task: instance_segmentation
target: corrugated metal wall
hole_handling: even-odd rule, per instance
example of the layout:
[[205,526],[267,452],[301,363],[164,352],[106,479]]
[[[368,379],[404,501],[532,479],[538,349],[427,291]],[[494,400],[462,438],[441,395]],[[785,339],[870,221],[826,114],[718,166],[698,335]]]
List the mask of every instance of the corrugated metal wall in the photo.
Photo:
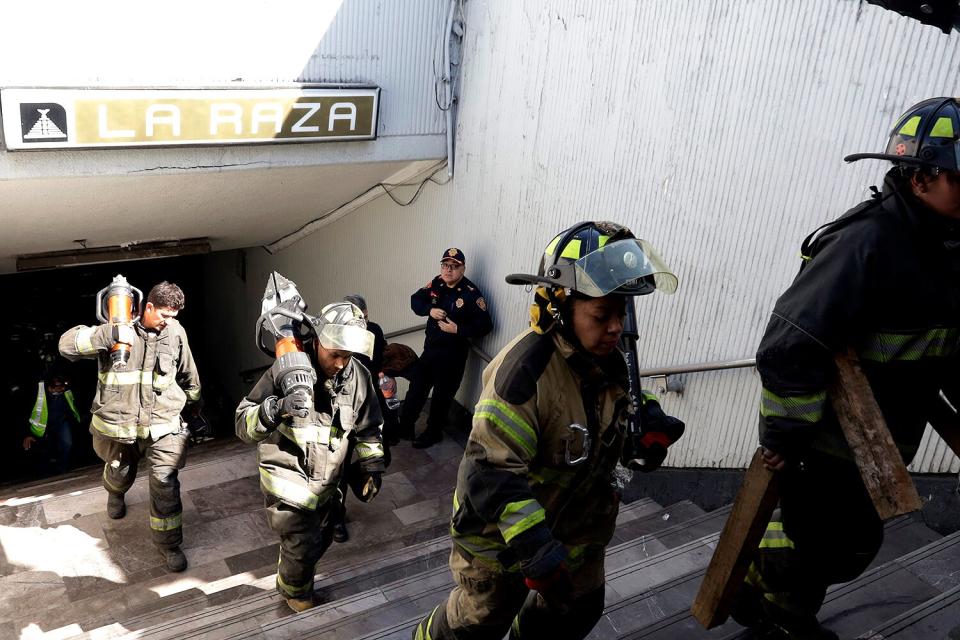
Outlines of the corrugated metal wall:
[[[960,40],[868,4],[843,0],[637,2],[630,0],[602,2],[469,0],[455,181],[445,186],[428,184],[415,204],[403,209],[383,197],[274,257],[251,251],[245,301],[259,296],[268,269],[275,267],[302,281],[316,306],[356,289],[369,296],[371,314],[389,331],[418,323],[408,307],[408,295],[434,275],[442,249],[455,244],[467,253],[467,274],[484,289],[497,324],[482,346],[492,354],[525,326],[529,294],[502,281],[508,272],[534,269],[543,246],[559,230],[580,219],[605,218],[624,222],[655,245],[682,280],[678,295],[644,297],[638,305],[642,326],[641,365],[647,367],[752,357],[773,303],[797,271],[799,242],[810,230],[866,197],[886,169],[880,161],[843,165],[846,153],[879,149],[894,118],[912,103],[931,95],[957,94]],[[686,375],[683,395],[666,394],[665,406],[688,422],[688,433],[667,462],[676,466],[743,467],[755,444],[758,379],[752,369]],[[923,471],[956,471],[960,465],[939,440],[928,440],[916,466]],[[477,395],[479,365],[473,365],[460,392],[468,406]]]

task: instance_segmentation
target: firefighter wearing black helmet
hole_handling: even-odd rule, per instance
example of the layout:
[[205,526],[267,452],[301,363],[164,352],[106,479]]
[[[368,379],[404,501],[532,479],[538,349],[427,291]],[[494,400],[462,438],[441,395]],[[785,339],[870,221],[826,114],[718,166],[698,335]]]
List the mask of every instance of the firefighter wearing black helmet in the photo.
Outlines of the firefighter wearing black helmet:
[[[453,501],[451,569],[457,586],[413,631],[414,639],[498,639],[510,630],[511,638],[585,638],[601,615],[604,601],[604,551],[612,536],[620,500],[613,482],[614,468],[622,456],[629,403],[626,362],[618,347],[628,298],[658,290],[673,294],[678,282],[648,244],[617,224],[586,222],[562,232],[547,247],[537,275],[516,274],[506,277],[510,284],[531,284],[536,287],[530,327],[504,348],[483,372],[484,388],[475,409],[472,429],[460,467]],[[645,411],[662,414],[654,398],[642,404]]]
[[960,174],[957,166],[960,107],[954,98],[934,98],[915,105],[895,123],[885,153],[848,155],[847,161],[871,158],[893,161],[880,192],[813,233],[803,242],[801,271],[777,302],[756,356],[761,379],[760,436],[767,465],[781,474],[781,501],[765,534],[757,561],[751,566],[733,616],[742,624],[763,629],[775,638],[837,638],[836,634],[820,625],[816,617],[829,585],[854,579],[869,565],[881,545],[884,528],[870,501],[830,405],[827,391],[834,372],[834,355],[854,347],[903,459],[908,464],[918,450],[931,406],[943,391],[957,403],[957,374],[960,351]]

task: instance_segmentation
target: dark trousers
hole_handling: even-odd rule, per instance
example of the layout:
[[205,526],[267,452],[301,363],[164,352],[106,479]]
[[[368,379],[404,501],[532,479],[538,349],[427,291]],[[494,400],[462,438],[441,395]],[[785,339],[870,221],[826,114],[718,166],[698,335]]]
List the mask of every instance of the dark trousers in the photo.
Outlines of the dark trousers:
[[455,547],[450,556],[450,566],[456,585],[446,601],[435,607],[428,616],[422,619],[412,633],[412,640],[501,640],[509,629],[511,640],[581,640],[589,634],[602,614],[604,603],[603,551],[570,573],[575,590],[569,600],[559,607],[550,605],[540,594],[528,590],[520,573],[495,573],[488,570],[478,561],[469,559]]
[[277,575],[277,590],[286,598],[309,598],[313,591],[315,566],[332,542],[333,530],[333,520],[329,517],[331,513],[330,501],[314,510],[308,510],[290,506],[268,496],[267,501],[267,516],[270,527],[280,536],[280,553]]
[[36,442],[34,455],[38,471],[41,475],[46,476],[65,473],[70,467],[71,455],[73,444],[72,423],[67,420],[50,420],[46,427],[44,437]]
[[142,458],[147,458],[151,467],[149,480],[150,500],[150,524],[153,542],[159,547],[170,548],[178,546],[182,543],[182,507],[178,474],[185,464],[188,439],[188,432],[184,431],[168,434],[155,441],[150,438],[140,439],[133,443],[121,443],[93,433],[93,446],[96,453],[104,462],[103,485],[109,493],[124,495],[135,481],[139,463]]
[[793,467],[782,471],[780,507],[765,532],[757,561],[751,566],[746,582],[766,596],[765,600],[788,615],[807,620],[820,611],[828,586],[855,579],[866,569],[878,552],[883,540],[883,524],[875,510],[854,463],[821,454],[810,454],[802,467]]
[[440,436],[447,421],[450,408],[462,380],[468,354],[466,350],[452,352],[426,348],[417,365],[416,370],[402,406],[400,420],[401,430],[408,435],[412,435],[417,421],[432,387],[433,395],[425,433],[436,436]]

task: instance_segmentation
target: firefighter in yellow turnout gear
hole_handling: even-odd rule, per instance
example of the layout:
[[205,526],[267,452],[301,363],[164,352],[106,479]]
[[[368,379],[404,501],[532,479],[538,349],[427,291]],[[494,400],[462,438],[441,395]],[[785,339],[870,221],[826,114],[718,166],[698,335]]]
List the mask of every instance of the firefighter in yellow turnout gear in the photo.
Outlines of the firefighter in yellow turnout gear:
[[[281,538],[276,586],[290,608],[298,612],[314,607],[314,566],[332,542],[335,525],[339,520],[342,501],[337,487],[345,468],[351,440],[357,457],[347,479],[357,499],[369,503],[380,489],[384,452],[381,436],[382,418],[370,373],[351,358],[356,352],[371,357],[374,337],[366,328],[362,311],[348,301],[325,306],[318,318],[308,318],[316,328],[312,364],[318,376],[313,388],[314,401],[306,394],[293,393],[282,397],[277,365],[267,371],[237,407],[235,422],[237,436],[246,442],[257,442],[261,488],[266,498],[269,525]],[[306,418],[315,413],[315,419],[305,426],[294,426],[292,417]]]
[[[125,516],[124,495],[134,483],[140,459],[147,458],[150,463],[150,525],[153,539],[171,571],[183,571],[188,562],[180,547],[182,540],[182,509],[178,473],[185,463],[189,434],[180,414],[186,405],[198,410],[201,402],[199,376],[184,330],[175,318],[185,302],[183,292],[176,284],[162,282],[150,290],[142,318],[134,324],[103,324],[97,327],[77,326],[64,333],[59,342],[60,353],[69,360],[97,358],[99,367],[97,391],[93,401],[90,431],[95,452],[104,461],[103,484],[108,493],[107,515],[115,519]],[[110,351],[116,342],[130,346],[129,360],[118,368],[111,363]]]
[[[604,599],[604,553],[613,533],[620,502],[613,471],[623,455],[629,403],[626,363],[618,345],[623,330],[627,296],[675,290],[677,282],[646,243],[621,226],[610,223],[582,223],[560,234],[548,245],[537,275],[508,276],[511,284],[537,284],[531,327],[506,346],[483,372],[483,391],[475,409],[472,429],[459,470],[453,504],[451,568],[457,587],[414,630],[413,639],[500,640],[509,629],[511,638],[583,639],[602,614]],[[645,411],[660,412],[657,402],[649,397],[643,406]]]

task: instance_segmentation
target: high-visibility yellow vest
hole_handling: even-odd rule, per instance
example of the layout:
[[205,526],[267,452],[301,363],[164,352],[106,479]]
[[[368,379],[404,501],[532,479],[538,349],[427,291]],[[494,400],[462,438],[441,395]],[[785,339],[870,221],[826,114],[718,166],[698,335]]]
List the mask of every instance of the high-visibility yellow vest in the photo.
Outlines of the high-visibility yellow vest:
[[[38,383],[38,392],[36,401],[29,420],[32,434],[40,439],[44,436],[48,420],[48,404],[46,400],[46,396],[45,383],[42,381]],[[81,421],[79,413],[76,408],[73,392],[68,390],[63,394],[68,406],[78,423]]]

